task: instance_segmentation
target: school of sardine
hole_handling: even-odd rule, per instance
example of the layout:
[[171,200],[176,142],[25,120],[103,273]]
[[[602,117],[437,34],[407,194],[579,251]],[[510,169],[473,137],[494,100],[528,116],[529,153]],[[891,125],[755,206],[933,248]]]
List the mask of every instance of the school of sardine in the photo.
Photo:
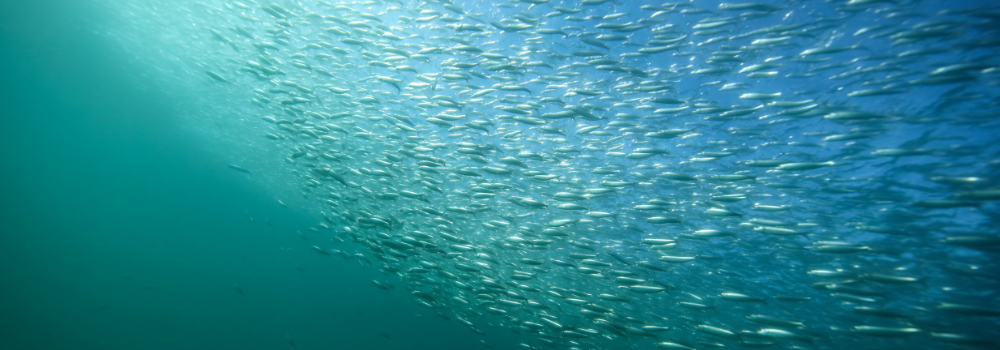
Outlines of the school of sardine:
[[[1000,246],[1000,122],[1000,10],[991,6],[963,7],[961,2],[889,0],[658,3],[600,0],[434,1],[241,1],[139,2],[120,5],[173,27],[192,52],[163,54],[198,61],[185,75],[223,96],[240,96],[232,106],[252,133],[244,142],[279,149],[319,222],[304,232],[303,248],[385,274],[370,287],[412,294],[414,302],[479,334],[498,327],[527,336],[523,347],[532,349],[889,348],[995,348],[1000,345],[1000,273],[996,259]],[[250,154],[229,166],[252,177],[264,172]]]

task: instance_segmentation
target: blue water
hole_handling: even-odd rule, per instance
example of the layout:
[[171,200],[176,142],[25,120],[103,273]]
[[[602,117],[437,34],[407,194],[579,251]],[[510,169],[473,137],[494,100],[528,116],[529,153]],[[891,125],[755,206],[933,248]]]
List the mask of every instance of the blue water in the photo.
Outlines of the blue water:
[[[456,2],[467,14],[459,23],[478,25],[485,34],[465,38],[468,45],[528,59],[496,61],[546,64],[493,71],[479,53],[448,50],[459,45],[446,21],[413,22],[425,9],[460,17],[438,3],[401,2],[344,4],[357,14],[317,2],[275,1],[293,14],[285,26],[263,8],[271,3],[192,1],[52,1],[0,4],[0,160],[0,349],[436,349],[599,348],[622,349],[746,347],[793,348],[993,348],[1000,346],[997,253],[1000,249],[1000,196],[968,199],[967,191],[996,191],[998,178],[998,15],[988,2],[792,2],[759,18],[721,9],[719,1],[689,3],[716,14],[670,12],[655,16],[649,2],[574,3]],[[457,80],[437,76],[430,92],[413,73],[368,64],[389,57],[375,45],[348,45],[341,38],[372,38],[357,30],[343,36],[324,29],[334,26],[385,31],[379,24],[406,39],[377,39],[415,53],[419,44],[443,47],[421,59],[402,60],[421,73],[467,74]],[[443,146],[426,152],[448,163],[438,174],[421,171],[412,155],[385,168],[374,162],[407,148],[407,135]],[[534,118],[566,110],[541,98],[556,97],[602,118],[543,119],[565,135],[545,133],[496,106],[523,108]],[[750,108],[772,101],[810,101],[816,114],[792,117],[771,105],[734,118],[693,112],[701,107]],[[629,182],[610,195],[575,201],[607,219],[559,208],[555,193],[610,186],[607,181]],[[758,47],[738,35],[799,22],[811,30],[753,38],[787,38],[788,45]],[[477,119],[490,121],[489,133],[440,127],[425,120],[442,112],[468,115],[454,126]],[[594,50],[633,70],[633,76],[573,63],[592,59],[572,55],[579,50]],[[640,56],[620,56],[652,45],[654,27],[684,40],[681,48]],[[918,83],[937,68],[966,63],[984,64],[958,72],[962,81],[937,85]],[[816,169],[787,171],[748,166],[746,161],[767,159],[836,164]],[[615,280],[614,271],[629,271],[663,292],[644,295]],[[342,126],[327,139],[281,130],[278,125],[315,126],[329,123]],[[713,16],[731,17],[718,34],[696,35],[692,27]],[[582,31],[628,36],[603,48],[580,41]],[[543,35],[496,27],[534,22],[541,28],[566,28],[567,35]],[[803,235],[764,234],[767,225],[754,220],[784,221]],[[741,68],[776,61],[775,77],[751,78]],[[283,72],[261,80],[249,72],[263,57]],[[484,182],[505,184],[493,198],[472,198],[470,191]],[[665,92],[641,93],[620,84],[645,81],[671,86]],[[750,321],[751,314],[802,322],[804,327],[773,326]],[[547,223],[557,219],[578,220],[562,227],[570,237],[542,235]],[[669,210],[649,212],[632,209],[656,197],[673,202]],[[523,151],[544,154],[545,162],[518,156],[527,169],[498,161]],[[476,249],[469,253],[444,238],[443,222]],[[665,129],[691,129],[687,137],[658,139],[642,135]],[[680,247],[658,253],[643,238],[675,239]],[[824,241],[848,242],[860,252],[823,253]],[[908,317],[877,317],[853,311],[857,306],[892,310]],[[456,142],[476,143],[489,165],[473,161]],[[904,30],[928,30],[926,40],[891,43]],[[847,110],[880,115],[845,123],[830,116]],[[600,22],[644,24],[632,33],[594,27]],[[465,103],[461,108],[417,106],[422,101],[446,101],[435,94]],[[640,160],[622,157],[644,146],[667,152]],[[379,199],[374,195],[406,190],[422,193],[424,198]],[[692,238],[699,229],[721,229],[737,237]],[[848,93],[884,87],[900,93],[854,98]],[[680,104],[659,104],[625,100],[655,96],[682,99]],[[693,184],[657,176],[665,171],[698,176]],[[855,46],[841,52],[803,56],[804,49]],[[851,141],[823,141],[824,136],[852,133],[872,136]],[[763,302],[738,302],[719,296],[728,292],[744,293]],[[683,218],[682,223],[659,225],[645,219],[657,215]],[[354,26],[310,16],[308,12],[368,23]],[[516,205],[514,196],[546,202],[544,209]],[[755,210],[754,203],[793,206],[779,213]],[[901,334],[866,334],[861,326],[890,327]],[[696,257],[695,261],[675,264],[656,259],[659,255]],[[877,151],[898,148],[919,152],[912,156],[883,156]],[[946,244],[944,239],[976,235],[979,244]],[[581,72],[566,80],[528,81],[562,72]],[[873,275],[914,277],[916,282],[879,282]],[[738,97],[744,93],[780,93],[764,102]],[[623,12],[622,18],[570,21],[567,16],[603,16]],[[746,174],[756,179],[728,183],[712,176]],[[594,137],[577,130],[594,125],[614,135]],[[554,259],[599,270],[595,275],[556,264]],[[566,257],[570,254],[595,254],[596,266]],[[501,90],[505,76],[531,91]],[[395,249],[414,236],[434,244]],[[741,216],[717,217],[706,210],[721,206]],[[557,175],[554,181],[532,179],[528,169]],[[932,200],[957,200],[955,208],[930,208]],[[353,113],[345,118],[322,118],[304,112]],[[294,96],[308,99],[291,110],[280,102]],[[632,300],[622,304],[597,297],[608,292]],[[795,337],[766,336],[766,328],[785,329]],[[977,178],[962,184],[933,179],[942,176]],[[583,9],[580,13],[553,15],[555,6]],[[591,172],[599,166],[621,170],[610,177]],[[393,178],[365,175],[360,169],[389,171]],[[511,175],[489,174],[482,166],[505,167]],[[471,168],[483,178],[455,175],[457,168]],[[682,302],[706,304],[714,310],[680,308]],[[391,221],[388,229],[362,219],[374,217]],[[975,311],[948,311],[948,303],[967,305]],[[656,271],[634,264],[642,259],[668,271]],[[719,66],[727,70],[716,75],[692,72]],[[337,171],[347,184],[312,169]],[[826,277],[808,271],[839,269],[839,275]],[[670,328],[656,334],[640,330],[643,325]],[[748,197],[730,202],[718,195],[741,193]],[[487,208],[466,215],[447,207],[475,208]],[[704,326],[733,331],[733,336],[714,334]],[[729,83],[746,83],[743,89],[719,91]],[[885,227],[894,234],[861,229],[865,225]],[[921,49],[941,49],[925,55],[900,55]],[[334,163],[320,154],[351,155]],[[515,277],[514,270],[533,272],[526,281]],[[809,296],[808,301],[790,302],[784,296]],[[472,68],[456,68],[452,62],[479,63]],[[657,115],[653,108],[687,108]],[[411,133],[394,115],[413,122]],[[419,182],[421,173],[442,183]],[[398,78],[397,87],[376,77]],[[500,76],[487,80],[468,71]],[[308,87],[299,92],[282,80]],[[884,24],[867,35],[858,30]],[[333,45],[301,48],[317,41]],[[481,266],[470,274],[459,266]],[[256,39],[235,32],[239,25]],[[359,103],[369,95],[380,103]]]

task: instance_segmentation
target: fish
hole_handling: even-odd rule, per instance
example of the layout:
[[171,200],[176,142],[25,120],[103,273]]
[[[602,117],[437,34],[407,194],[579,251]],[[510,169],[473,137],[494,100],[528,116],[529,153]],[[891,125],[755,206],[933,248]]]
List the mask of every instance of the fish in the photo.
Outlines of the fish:
[[[381,271],[369,281],[378,290],[407,289],[402,297],[463,328],[489,348],[485,332],[515,338],[524,348],[693,349],[732,347],[898,348],[938,348],[956,344],[995,345],[1000,304],[980,296],[995,294],[1000,243],[996,146],[1000,64],[991,8],[929,0],[919,6],[893,1],[859,0],[789,4],[778,2],[636,4],[609,0],[562,2],[522,0],[493,4],[470,1],[403,1],[268,3],[228,2],[197,7],[132,4],[120,9],[134,19],[128,27],[101,29],[129,52],[159,52],[138,60],[153,76],[192,95],[190,128],[231,154],[229,169],[252,174],[239,164],[254,164],[253,178],[264,193],[301,193],[301,200],[280,196],[279,206],[316,221],[291,228],[303,239],[290,251],[326,260],[337,270]],[[233,132],[212,134],[210,121]]]
[[226,83],[231,83],[226,79],[224,78],[220,75],[214,72],[210,71],[206,71],[205,73],[215,80],[219,82]]
[[228,167],[231,169],[248,174],[252,174],[250,171],[237,165],[233,164],[229,164]]

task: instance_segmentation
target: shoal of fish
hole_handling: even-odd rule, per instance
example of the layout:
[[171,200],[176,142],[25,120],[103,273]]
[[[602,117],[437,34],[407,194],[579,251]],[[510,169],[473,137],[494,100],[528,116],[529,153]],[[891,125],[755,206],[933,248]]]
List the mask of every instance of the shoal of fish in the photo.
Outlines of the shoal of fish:
[[[958,2],[861,0],[751,3],[518,0],[505,2],[395,1],[240,1],[186,3],[177,14],[198,23],[181,32],[201,60],[185,74],[207,91],[241,98],[233,107],[253,133],[246,141],[278,148],[318,223],[302,232],[304,248],[384,273],[371,287],[411,294],[414,302],[481,335],[489,327],[525,335],[524,349],[894,348],[995,348],[1000,345],[1000,271],[995,260],[1000,249],[1000,146],[1000,59],[1000,11],[993,7],[960,8]],[[247,157],[234,159],[231,168],[257,177],[265,162]],[[153,17],[153,6],[145,3],[130,9]]]

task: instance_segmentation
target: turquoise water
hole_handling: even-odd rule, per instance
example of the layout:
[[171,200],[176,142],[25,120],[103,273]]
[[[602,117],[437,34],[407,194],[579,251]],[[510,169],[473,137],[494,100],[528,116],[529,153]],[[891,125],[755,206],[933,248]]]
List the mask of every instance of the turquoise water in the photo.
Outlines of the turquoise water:
[[[0,349],[267,349],[690,348],[994,348],[999,343],[997,161],[997,14],[990,8],[961,12],[942,2],[795,2],[728,10],[717,2],[666,5],[641,2],[586,4],[567,2],[456,3],[465,15],[434,2],[343,3],[350,10],[309,2],[264,2],[51,1],[0,5],[0,84],[5,125],[0,130],[0,272]],[[753,166],[747,161],[772,159],[815,165],[801,168]],[[675,240],[679,248],[658,250],[650,239]],[[687,128],[675,138],[653,138],[649,133]],[[630,23],[638,27],[627,33],[597,23]],[[755,314],[805,324],[775,326]],[[839,47],[835,53],[804,54],[805,49]],[[539,28],[562,28],[563,34],[533,34]],[[698,237],[697,230],[720,230],[720,237]],[[871,89],[885,89],[877,96],[847,95]],[[741,94],[781,92],[780,96],[754,98]],[[723,293],[746,293],[752,300],[740,301]],[[770,33],[754,30],[806,23]],[[422,45],[441,47],[415,58]],[[580,42],[601,35],[604,46]],[[775,101],[804,101],[793,106],[768,105]],[[875,317],[864,308],[893,311]],[[683,46],[649,53],[679,41]],[[664,173],[695,176],[691,182]],[[648,102],[651,96],[681,101]],[[455,23],[477,27],[459,32]],[[945,66],[956,73],[930,73]],[[963,10],[990,3],[962,4]]]
[[[3,4],[0,13],[3,29],[3,99],[7,126],[2,129],[3,226],[0,246],[2,349],[209,349],[232,348],[257,349],[289,348],[287,334],[302,348],[386,349],[421,343],[430,348],[477,346],[480,338],[415,306],[402,294],[383,293],[369,285],[375,271],[347,264],[331,264],[328,258],[305,250],[304,241],[290,232],[314,223],[307,213],[280,207],[245,176],[232,173],[218,156],[205,149],[207,141],[184,128],[176,107],[184,102],[135,83],[136,75],[148,69],[124,57],[93,25],[108,14],[95,9],[90,3]],[[253,225],[247,220],[247,212],[257,217]],[[494,335],[490,340],[502,344],[504,340]],[[262,225],[266,217],[275,227]],[[245,294],[234,291],[237,283]]]

